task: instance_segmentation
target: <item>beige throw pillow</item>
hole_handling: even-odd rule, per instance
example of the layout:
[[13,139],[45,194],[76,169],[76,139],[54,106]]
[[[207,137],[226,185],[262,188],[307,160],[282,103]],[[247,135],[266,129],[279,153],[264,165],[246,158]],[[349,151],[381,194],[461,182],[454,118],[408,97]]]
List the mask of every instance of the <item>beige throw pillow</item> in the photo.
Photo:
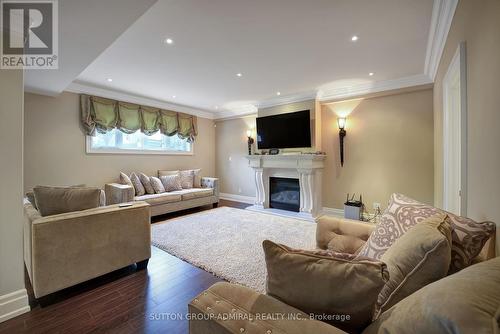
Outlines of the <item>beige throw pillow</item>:
[[[376,301],[380,291],[388,280],[388,272],[385,264],[379,261],[367,259],[355,259],[355,255],[347,254],[340,254],[329,251],[311,251],[297,250],[265,240],[263,244],[267,269],[267,293],[280,300],[309,314],[321,315],[329,317],[335,325],[345,330],[354,331],[359,331],[369,324],[372,318]],[[335,316],[346,316],[346,321],[336,321]]]
[[85,210],[100,207],[101,190],[99,188],[89,187],[62,187],[36,186],[33,191],[37,208],[41,216],[47,216],[70,212]]
[[362,333],[365,334],[376,334],[380,333],[393,334],[405,333],[409,334],[436,333],[462,334],[467,333],[499,333],[500,313],[500,256],[490,260],[473,265],[463,270],[424,287],[401,301],[385,312]]
[[145,194],[145,189],[136,173],[131,173],[130,178],[135,190],[135,196],[141,196]]
[[139,178],[147,194],[155,194],[155,191],[151,183],[150,179],[147,175],[143,173],[139,173]]
[[150,177],[150,181],[153,188],[156,194],[158,194],[166,192],[166,190],[162,182],[159,178],[155,177]]
[[451,225],[447,222],[448,216],[442,212],[425,220],[411,228],[392,245],[384,254],[381,259],[387,266],[389,273],[389,280],[380,293],[377,303],[376,319],[384,311],[421,288],[446,276],[451,258]]
[[194,174],[193,170],[187,170],[183,171],[180,171],[179,173],[181,185],[182,189],[189,189],[193,188],[194,182]]
[[158,170],[158,178],[160,178],[162,176],[176,175],[179,174],[179,170],[174,170],[170,171],[166,170]]
[[478,223],[469,218],[457,216],[426,204],[421,203],[404,195],[395,193],[391,197],[389,205],[382,216],[379,224],[360,251],[360,255],[376,259],[380,259],[384,253],[394,242],[412,227],[427,218],[439,213],[443,213],[448,214],[450,223],[452,228],[452,258],[449,273],[455,272],[470,265],[473,259],[478,256],[487,240],[495,233],[496,227],[494,223],[488,222]]
[[160,179],[166,191],[169,192],[173,191],[182,190],[181,181],[180,177],[177,173],[176,175],[171,175],[161,176]]

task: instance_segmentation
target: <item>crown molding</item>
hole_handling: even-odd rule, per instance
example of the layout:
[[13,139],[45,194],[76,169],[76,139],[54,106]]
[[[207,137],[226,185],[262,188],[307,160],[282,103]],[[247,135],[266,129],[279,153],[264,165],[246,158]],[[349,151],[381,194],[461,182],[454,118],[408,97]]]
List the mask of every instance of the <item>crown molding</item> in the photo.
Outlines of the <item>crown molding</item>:
[[318,99],[320,102],[324,102],[328,101],[354,97],[376,93],[423,85],[431,84],[432,80],[424,74],[417,75],[390,80],[382,81],[378,81],[370,83],[355,85],[346,87],[342,87],[320,91],[318,93]]
[[459,0],[434,0],[431,22],[428,39],[427,47],[424,70],[424,73],[434,81],[442,54],[444,49],[455,11]]
[[316,99],[317,91],[309,91],[296,94],[277,97],[271,99],[265,100],[257,104],[258,109],[272,107],[282,105],[299,102]]
[[258,110],[256,106],[251,104],[246,104],[248,105],[244,105],[237,107],[231,108],[230,110],[219,112],[214,115],[214,119],[218,120],[233,119],[246,117],[252,115],[257,114],[257,110]]
[[140,96],[115,90],[94,86],[78,82],[73,82],[64,90],[73,93],[94,95],[106,98],[148,106],[171,110],[209,119],[214,119],[216,114],[200,109],[191,107],[167,102],[155,99]]

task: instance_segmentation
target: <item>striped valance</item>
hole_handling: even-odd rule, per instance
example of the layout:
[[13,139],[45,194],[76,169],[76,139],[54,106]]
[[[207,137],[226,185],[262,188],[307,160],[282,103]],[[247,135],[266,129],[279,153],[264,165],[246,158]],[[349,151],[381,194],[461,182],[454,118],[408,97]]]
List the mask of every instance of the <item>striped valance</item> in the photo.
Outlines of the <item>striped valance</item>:
[[133,133],[139,130],[146,135],[151,135],[159,131],[163,134],[169,136],[177,135],[182,138],[192,142],[197,134],[197,120],[195,116],[162,109],[129,103],[93,96],[82,94],[80,98],[81,117],[82,125],[87,135],[95,136],[96,132],[105,133],[115,128],[127,134]]

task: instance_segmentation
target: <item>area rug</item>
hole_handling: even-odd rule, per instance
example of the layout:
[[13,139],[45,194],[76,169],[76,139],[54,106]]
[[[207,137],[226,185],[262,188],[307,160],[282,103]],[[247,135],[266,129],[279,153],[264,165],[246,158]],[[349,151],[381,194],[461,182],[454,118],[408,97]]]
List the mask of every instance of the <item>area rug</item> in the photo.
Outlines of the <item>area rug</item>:
[[309,249],[315,249],[315,238],[316,224],[302,220],[277,216],[269,214],[227,207],[219,208],[165,221],[152,225],[152,244],[157,247],[171,254],[230,282],[242,284],[262,293],[265,292],[266,270],[262,241],[268,239],[294,248]]

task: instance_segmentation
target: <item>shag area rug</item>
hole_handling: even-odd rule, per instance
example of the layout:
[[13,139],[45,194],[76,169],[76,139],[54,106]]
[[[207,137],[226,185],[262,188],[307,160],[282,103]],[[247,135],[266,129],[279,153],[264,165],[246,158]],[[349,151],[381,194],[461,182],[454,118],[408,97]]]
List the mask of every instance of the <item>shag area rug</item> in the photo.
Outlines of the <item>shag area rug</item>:
[[166,221],[152,225],[152,244],[157,247],[171,254],[230,282],[242,284],[262,293],[265,292],[266,270],[262,241],[268,239],[294,248],[307,249],[315,249],[315,240],[316,224],[302,220],[277,216],[269,214],[227,207],[223,207]]

